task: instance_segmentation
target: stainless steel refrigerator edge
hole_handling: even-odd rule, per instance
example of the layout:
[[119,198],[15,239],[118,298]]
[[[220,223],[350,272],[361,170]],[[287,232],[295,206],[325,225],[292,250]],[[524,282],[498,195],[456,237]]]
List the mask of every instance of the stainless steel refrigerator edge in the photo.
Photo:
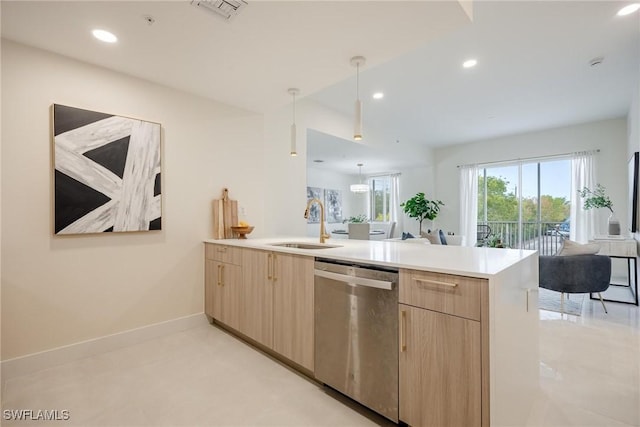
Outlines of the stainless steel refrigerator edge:
[[320,259],[315,262],[315,377],[320,381],[366,406],[397,423],[398,416],[398,272],[373,266],[356,265]]

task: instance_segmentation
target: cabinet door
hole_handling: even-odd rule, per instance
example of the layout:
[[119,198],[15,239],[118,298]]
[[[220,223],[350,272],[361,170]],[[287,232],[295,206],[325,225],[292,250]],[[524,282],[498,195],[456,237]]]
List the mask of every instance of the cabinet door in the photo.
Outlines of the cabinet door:
[[[218,286],[219,293],[214,291],[214,313],[221,313],[220,320],[228,326],[237,330],[240,328],[241,320],[244,316],[244,308],[242,304],[242,268],[238,265],[223,263],[219,263],[219,273],[220,282]],[[222,294],[220,298],[215,298],[215,296]]]
[[426,427],[431,426],[464,426],[468,427],[481,425],[481,337],[480,322],[441,313],[400,304],[400,396],[400,420],[412,426]]
[[223,263],[207,259],[205,263],[205,313],[209,316],[235,329],[239,328],[240,320],[242,316],[241,298],[242,272],[240,266],[231,264]]
[[[221,305],[220,301],[221,297],[221,292],[219,284],[219,267],[220,263],[206,258],[205,263],[205,314],[217,320],[221,320]],[[216,302],[218,302],[218,307],[216,307]]]
[[298,364],[310,370],[314,370],[314,329],[313,325],[314,315],[314,259],[310,257],[273,253],[274,269],[272,280],[273,286],[273,294],[274,350]]
[[242,253],[243,281],[242,303],[245,309],[244,316],[241,322],[240,331],[249,337],[272,349],[273,332],[272,309],[272,286],[271,279],[273,275],[273,256],[271,252],[251,249],[244,249]]

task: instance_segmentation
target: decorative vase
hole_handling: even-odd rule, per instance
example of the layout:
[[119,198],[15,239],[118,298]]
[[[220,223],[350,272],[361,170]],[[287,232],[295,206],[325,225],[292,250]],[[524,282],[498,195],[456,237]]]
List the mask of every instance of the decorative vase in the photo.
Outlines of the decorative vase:
[[609,217],[608,220],[608,234],[611,235],[620,235],[620,224],[614,212],[612,212]]

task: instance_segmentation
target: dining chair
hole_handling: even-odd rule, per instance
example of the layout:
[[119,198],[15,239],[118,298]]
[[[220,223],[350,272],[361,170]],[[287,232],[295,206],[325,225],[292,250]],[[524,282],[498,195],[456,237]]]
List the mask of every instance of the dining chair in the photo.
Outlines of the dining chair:
[[370,240],[370,223],[349,223],[348,226],[349,235],[349,239],[364,240]]

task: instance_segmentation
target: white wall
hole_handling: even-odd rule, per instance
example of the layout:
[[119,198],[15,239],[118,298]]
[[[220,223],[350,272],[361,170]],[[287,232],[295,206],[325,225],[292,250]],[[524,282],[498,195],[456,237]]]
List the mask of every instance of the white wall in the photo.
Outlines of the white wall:
[[[457,232],[459,228],[459,176],[458,165],[554,155],[586,150],[601,149],[596,156],[597,170],[596,180],[605,186],[612,201],[623,230],[627,227],[627,121],[621,118],[540,131],[442,148],[435,150],[436,164],[436,195],[447,205],[438,219],[440,227]],[[600,228],[600,233],[606,234],[606,212],[600,212],[596,226]]]
[[[627,119],[627,157],[630,158],[633,152],[640,151],[640,79],[637,79],[636,86],[632,91],[632,101]],[[635,233],[636,240],[640,241],[640,231]],[[640,75],[640,66],[637,74]],[[637,264],[636,262],[637,269],[640,268]]]
[[[231,197],[245,207],[247,219],[256,226],[255,235],[264,234],[264,196],[267,188],[264,181],[263,142],[263,120],[261,116],[60,56],[3,40],[2,49],[2,220],[2,360],[12,358],[196,313],[203,312],[203,239],[212,237],[211,200],[219,197],[223,187],[229,187]],[[61,237],[52,235],[52,156],[50,130],[50,106],[55,103],[161,122],[163,131],[163,231],[157,232]]]
[[[269,195],[265,201],[265,225],[270,235],[293,236],[306,235],[306,222],[302,216],[306,202],[306,189],[307,177],[306,166],[307,144],[307,129],[312,129],[348,140],[352,139],[353,125],[352,119],[307,99],[296,102],[296,111],[298,135],[297,157],[288,156],[290,143],[289,130],[291,118],[291,105],[265,115],[265,139],[266,149],[265,153],[268,171],[265,177],[268,181]],[[401,150],[406,150],[405,154],[423,162],[426,170],[433,161],[431,150],[425,147],[417,147],[410,141],[404,141]],[[377,147],[395,144],[395,140],[388,134],[375,129],[365,128],[365,138],[362,142]],[[426,178],[426,182],[433,182],[433,178]],[[407,188],[413,188],[409,184]]]

